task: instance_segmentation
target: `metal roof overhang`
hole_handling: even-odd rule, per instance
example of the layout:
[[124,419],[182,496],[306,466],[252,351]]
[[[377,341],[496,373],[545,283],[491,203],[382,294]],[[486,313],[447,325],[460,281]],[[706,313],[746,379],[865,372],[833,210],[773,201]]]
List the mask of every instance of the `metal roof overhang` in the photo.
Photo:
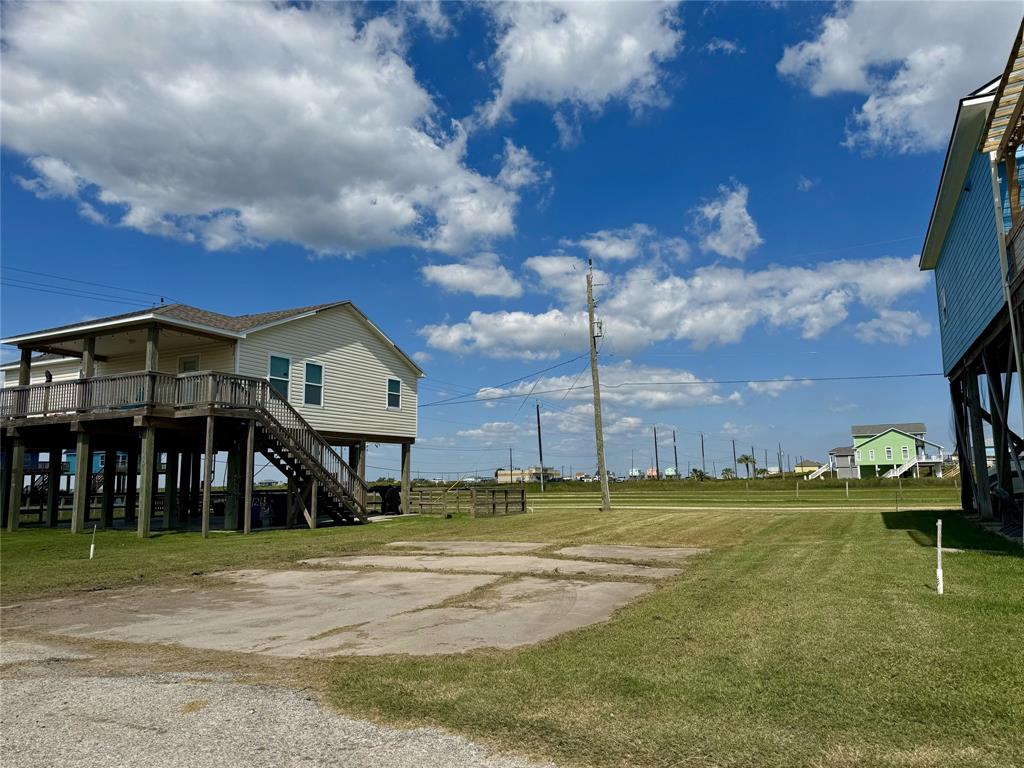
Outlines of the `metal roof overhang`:
[[924,270],[935,269],[972,159],[977,149],[994,98],[995,80],[988,85],[960,101],[941,176],[926,236],[919,260],[919,269]]

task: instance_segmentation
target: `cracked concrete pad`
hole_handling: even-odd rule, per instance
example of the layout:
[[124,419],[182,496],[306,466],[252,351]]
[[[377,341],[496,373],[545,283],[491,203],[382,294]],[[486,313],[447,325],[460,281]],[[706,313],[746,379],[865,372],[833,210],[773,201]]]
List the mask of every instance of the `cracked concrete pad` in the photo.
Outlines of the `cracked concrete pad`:
[[569,557],[580,557],[600,559],[606,558],[628,560],[668,560],[675,561],[682,560],[694,555],[710,551],[702,548],[681,548],[653,547],[629,545],[581,545],[558,549],[556,554]]
[[5,624],[12,628],[26,627],[62,635],[135,642],[172,644],[212,650],[250,652],[295,658],[318,646],[317,639],[345,628],[432,606],[498,580],[496,576],[435,574],[375,573],[344,571],[273,571],[251,570],[218,574],[220,584],[209,584],[197,589],[132,588],[21,606],[32,611],[12,610],[5,613]]
[[651,585],[632,582],[586,582],[525,577],[490,588],[463,605],[454,605],[401,614],[355,628],[323,640],[323,649],[330,654],[376,655],[389,653],[422,654],[458,653],[477,648],[510,648],[541,642],[563,633],[608,619],[614,611],[651,590]]
[[443,554],[481,555],[494,554],[514,554],[532,551],[547,546],[543,543],[529,542],[468,541],[396,541],[386,544],[387,547],[406,549],[412,551]]
[[679,573],[678,569],[614,563],[605,563],[522,555],[466,556],[411,555],[363,555],[308,559],[300,562],[315,565],[344,567],[373,567],[383,569],[398,569],[424,571],[444,571],[501,574],[534,574],[583,575],[614,578],[633,577],[659,579],[672,577]]

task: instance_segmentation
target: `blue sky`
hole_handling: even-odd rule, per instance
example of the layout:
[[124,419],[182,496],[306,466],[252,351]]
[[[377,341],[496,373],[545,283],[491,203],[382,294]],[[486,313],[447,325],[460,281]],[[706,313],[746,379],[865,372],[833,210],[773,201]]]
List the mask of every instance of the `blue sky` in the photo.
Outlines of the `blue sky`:
[[[503,5],[421,3],[276,9],[266,6],[34,5],[4,9],[2,202],[3,334],[124,311],[161,296],[230,314],[351,298],[425,368],[421,405],[465,393],[463,404],[422,407],[414,469],[422,474],[486,473],[507,462],[511,445],[516,466],[536,463],[534,392],[586,385],[583,260],[591,255],[598,273],[609,466],[620,473],[651,460],[651,426],[677,431],[680,465],[699,462],[699,432],[706,433],[708,470],[731,462],[731,446],[823,459],[828,448],[848,443],[852,423],[922,420],[934,440],[950,446],[948,392],[943,378],[804,383],[809,378],[940,371],[938,332],[931,276],[916,269],[957,98],[1000,73],[1019,18],[1018,4],[902,4],[759,3]],[[543,394],[546,464],[594,470],[589,389]],[[18,269],[117,286],[93,289],[112,301],[33,291],[87,287]],[[370,451],[371,477],[397,466],[397,451],[383,446]],[[671,464],[671,439],[665,437],[660,464]],[[787,376],[792,384],[744,383]]]

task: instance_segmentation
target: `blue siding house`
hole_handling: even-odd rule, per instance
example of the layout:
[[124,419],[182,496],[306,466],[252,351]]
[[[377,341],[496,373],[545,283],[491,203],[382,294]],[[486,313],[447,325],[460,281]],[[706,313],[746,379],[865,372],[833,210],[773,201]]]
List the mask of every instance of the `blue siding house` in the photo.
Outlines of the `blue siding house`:
[[[1023,21],[1002,76],[963,98],[959,104],[919,264],[921,269],[934,271],[940,328],[943,370],[950,383],[964,508],[1001,526],[1007,535],[1022,536],[1021,513],[1024,498],[1018,477],[1024,477],[1024,431],[1010,412],[1024,413],[1024,334],[1024,221],[1021,180],[1024,175],[1024,88],[1024,25]],[[986,445],[993,445],[991,469]]]

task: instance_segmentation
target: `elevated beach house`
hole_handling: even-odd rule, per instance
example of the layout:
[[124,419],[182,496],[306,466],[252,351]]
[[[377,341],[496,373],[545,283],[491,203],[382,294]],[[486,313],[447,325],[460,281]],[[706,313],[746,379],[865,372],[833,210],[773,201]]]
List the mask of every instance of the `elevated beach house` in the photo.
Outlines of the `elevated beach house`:
[[[942,366],[950,384],[963,505],[986,519],[998,518],[1008,529],[1020,531],[1021,513],[1019,501],[1006,503],[1014,497],[1014,476],[1022,476],[1023,439],[1012,426],[1024,400],[1021,376],[1024,371],[1024,179],[1024,26],[1022,22],[1002,75],[960,99],[919,264],[920,268],[934,273],[940,327]],[[990,482],[986,446],[990,440],[994,448],[995,482]]]
[[[350,301],[338,302],[234,317],[178,303],[16,335],[2,342],[20,348],[20,360],[4,367],[4,386],[0,393],[0,423],[3,445],[3,516],[9,530],[21,523],[26,454],[48,453],[51,491],[44,522],[58,524],[61,455],[75,453],[71,531],[83,531],[91,510],[92,473],[99,467],[112,476],[104,483],[99,523],[113,525],[114,487],[123,491],[124,517],[145,537],[158,513],[166,529],[196,522],[206,534],[210,526],[214,455],[227,452],[225,528],[249,530],[255,454],[260,454],[288,478],[288,522],[315,526],[321,517],[347,522],[366,519],[365,449],[367,442],[401,444],[403,498],[408,499],[411,447],[417,435],[417,386],[423,371]],[[160,482],[163,475],[162,511],[153,504]],[[120,463],[127,481],[113,479]]]

